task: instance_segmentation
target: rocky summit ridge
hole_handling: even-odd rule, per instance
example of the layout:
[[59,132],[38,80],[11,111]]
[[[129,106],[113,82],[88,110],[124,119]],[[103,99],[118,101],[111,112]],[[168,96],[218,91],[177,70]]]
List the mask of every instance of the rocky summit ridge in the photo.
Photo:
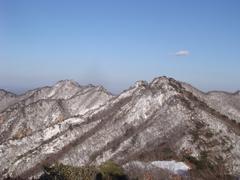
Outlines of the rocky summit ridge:
[[40,88],[18,95],[0,89],[0,178],[9,175],[13,177],[20,176],[26,178],[39,174],[43,164],[51,164],[58,162],[75,166],[90,165],[98,165],[108,160],[113,160],[126,167],[135,162],[149,163],[164,160],[170,160],[183,161],[193,168],[199,165],[199,162],[209,163],[210,167],[222,167],[229,174],[240,176],[240,93],[213,92],[205,93],[200,91],[188,84],[165,77],[159,77],[150,82],[138,81],[130,88],[115,96],[102,87],[93,85],[81,86],[77,82],[66,80],[60,81],[53,86]]

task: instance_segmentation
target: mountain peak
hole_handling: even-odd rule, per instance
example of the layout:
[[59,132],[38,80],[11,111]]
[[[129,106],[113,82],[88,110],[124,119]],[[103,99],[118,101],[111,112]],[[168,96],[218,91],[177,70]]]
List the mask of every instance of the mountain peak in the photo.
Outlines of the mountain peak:
[[158,77],[154,79],[153,80],[150,84],[150,87],[156,89],[163,89],[169,91],[173,90],[177,90],[177,91],[181,89],[182,88],[181,83],[172,78],[169,78],[165,76],[161,76],[163,77]]
[[146,86],[148,86],[148,82],[147,81],[139,80],[141,81],[136,81],[135,83],[135,87]]
[[169,83],[169,78],[165,76],[161,76],[161,77],[154,78],[150,84],[152,86],[160,85],[164,83],[164,84]]
[[68,79],[64,80],[61,80],[57,82],[54,86],[81,86],[78,84],[79,83],[73,80],[69,80]]

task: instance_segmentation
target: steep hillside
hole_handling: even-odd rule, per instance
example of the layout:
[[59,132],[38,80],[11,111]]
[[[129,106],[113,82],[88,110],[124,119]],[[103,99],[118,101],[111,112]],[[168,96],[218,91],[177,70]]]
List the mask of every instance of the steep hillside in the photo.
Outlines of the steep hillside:
[[27,92],[31,95],[26,95],[15,103],[7,107],[0,115],[0,131],[1,135],[0,156],[0,174],[5,175],[28,177],[40,172],[43,164],[50,164],[56,162],[77,166],[88,165],[98,165],[108,160],[113,160],[122,165],[126,165],[132,162],[152,163],[164,160],[170,160],[183,161],[193,168],[203,163],[213,169],[222,167],[229,174],[240,175],[240,126],[233,121],[239,118],[239,107],[238,95],[233,95],[224,97],[230,101],[222,100],[226,103],[235,102],[230,106],[235,108],[236,112],[231,118],[226,115],[229,111],[213,104],[220,100],[216,94],[205,94],[185,84],[171,78],[161,77],[155,79],[151,82],[140,81],[130,88],[119,95],[114,97],[101,87],[89,86],[80,86],[68,81],[63,81],[54,86]]
[[206,93],[200,91],[188,84],[184,83],[182,83],[182,85],[187,91],[191,92],[197,97],[201,100],[203,101],[209,106],[227,116],[231,119],[237,121],[239,124],[240,122],[240,91],[234,92],[236,93],[231,93],[220,91],[213,91]]

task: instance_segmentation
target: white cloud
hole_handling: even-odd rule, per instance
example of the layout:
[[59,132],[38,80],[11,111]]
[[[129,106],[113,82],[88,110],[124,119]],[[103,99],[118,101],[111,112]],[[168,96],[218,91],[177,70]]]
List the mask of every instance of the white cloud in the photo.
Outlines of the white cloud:
[[190,55],[190,52],[187,50],[181,50],[177,52],[174,54],[177,56],[186,56]]

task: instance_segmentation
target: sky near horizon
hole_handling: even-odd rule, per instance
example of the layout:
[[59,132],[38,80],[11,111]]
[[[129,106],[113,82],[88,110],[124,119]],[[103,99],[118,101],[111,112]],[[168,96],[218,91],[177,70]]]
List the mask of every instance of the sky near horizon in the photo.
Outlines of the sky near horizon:
[[0,0],[0,87],[18,93],[29,89],[52,84],[59,80],[66,79],[72,79],[82,84],[101,84],[111,91],[117,93],[127,88],[138,80],[151,80],[155,77],[164,75],[172,77],[178,80],[187,82],[204,91],[215,90],[235,91],[240,89],[240,0],[234,0],[145,0],[63,0]]

